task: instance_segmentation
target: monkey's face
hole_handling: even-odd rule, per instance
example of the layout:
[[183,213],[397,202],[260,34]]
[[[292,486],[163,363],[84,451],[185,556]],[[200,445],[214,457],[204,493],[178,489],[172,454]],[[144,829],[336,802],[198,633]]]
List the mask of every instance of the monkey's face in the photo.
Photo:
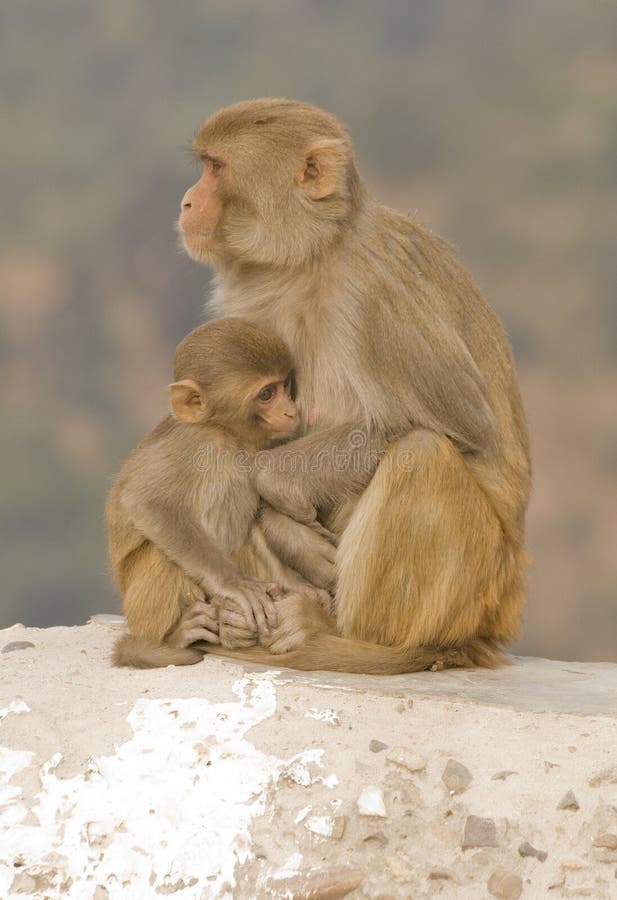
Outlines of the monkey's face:
[[233,105],[218,112],[201,126],[193,141],[193,153],[203,166],[202,176],[186,193],[182,201],[178,227],[185,249],[196,260],[225,268],[240,260],[262,265],[299,266],[316,257],[340,237],[352,209],[358,202],[358,178],[348,137],[344,129],[329,115],[306,104],[267,99]]
[[258,428],[266,439],[273,442],[285,440],[294,436],[298,430],[300,423],[299,413],[295,401],[295,377],[292,370],[284,378],[272,379],[263,379],[255,385],[251,402],[254,418]]
[[185,248],[189,255],[198,261],[209,262],[221,243],[217,230],[222,217],[223,205],[219,190],[219,180],[223,162],[217,158],[208,157],[203,160],[203,169],[201,177],[192,187],[187,190],[182,200],[178,228]]

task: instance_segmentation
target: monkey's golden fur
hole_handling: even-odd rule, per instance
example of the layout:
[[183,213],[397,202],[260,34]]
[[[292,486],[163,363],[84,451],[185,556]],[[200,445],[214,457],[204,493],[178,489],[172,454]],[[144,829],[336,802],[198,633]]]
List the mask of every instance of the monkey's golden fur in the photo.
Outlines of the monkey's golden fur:
[[280,334],[297,362],[303,412],[318,409],[316,428],[293,444],[310,460],[358,430],[384,450],[374,473],[337,471],[327,462],[296,475],[264,473],[257,486],[270,505],[294,516],[316,507],[327,525],[339,535],[335,636],[309,604],[281,624],[298,648],[276,659],[260,647],[234,654],[241,658],[297,667],[385,673],[454,665],[496,666],[505,661],[499,646],[514,639],[520,629],[527,561],[524,545],[524,518],[531,484],[527,432],[512,356],[504,331],[450,245],[413,221],[380,205],[367,192],[358,173],[348,132],[332,115],[304,103],[267,99],[237,104],[219,111],[201,127],[194,140],[194,153],[204,160],[204,175],[184,198],[180,226],[188,253],[217,269],[216,287],[211,305],[215,314],[241,316]]

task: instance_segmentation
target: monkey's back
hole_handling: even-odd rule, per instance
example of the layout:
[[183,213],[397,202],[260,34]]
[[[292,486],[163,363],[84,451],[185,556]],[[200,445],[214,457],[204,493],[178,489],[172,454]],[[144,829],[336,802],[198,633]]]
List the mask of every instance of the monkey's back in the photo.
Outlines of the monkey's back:
[[113,575],[120,592],[124,593],[125,583],[130,576],[131,558],[138,554],[146,543],[157,544],[154,536],[135,522],[134,510],[144,505],[159,506],[162,515],[172,524],[174,517],[190,517],[226,554],[235,555],[246,542],[257,513],[259,498],[252,481],[252,456],[241,450],[232,436],[219,429],[181,424],[168,415],[132,450],[113,483],[107,498],[106,513],[109,557]]

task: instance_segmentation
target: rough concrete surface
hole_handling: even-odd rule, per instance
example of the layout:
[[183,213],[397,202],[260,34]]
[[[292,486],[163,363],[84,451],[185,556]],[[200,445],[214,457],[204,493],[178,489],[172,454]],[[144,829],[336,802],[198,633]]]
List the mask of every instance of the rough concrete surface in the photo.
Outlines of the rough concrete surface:
[[290,898],[551,898],[572,897],[617,898],[617,665],[569,663],[515,657],[511,666],[497,671],[454,671],[391,677],[352,676],[272,670],[210,658],[193,667],[147,671],[112,669],[108,659],[117,628],[104,618],[85,627],[38,629],[15,626],[0,632],[0,897],[39,898]]

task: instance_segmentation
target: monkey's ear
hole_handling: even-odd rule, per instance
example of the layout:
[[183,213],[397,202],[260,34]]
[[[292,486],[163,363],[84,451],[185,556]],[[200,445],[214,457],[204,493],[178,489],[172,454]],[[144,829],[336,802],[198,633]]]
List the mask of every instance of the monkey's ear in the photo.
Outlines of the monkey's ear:
[[203,420],[207,412],[206,398],[203,391],[197,383],[191,379],[186,379],[169,385],[171,412],[178,421],[195,424]]
[[343,143],[335,139],[324,139],[313,144],[305,154],[303,165],[297,173],[295,179],[296,183],[309,199],[314,200],[324,199],[332,195],[336,190],[345,167],[345,156]]

